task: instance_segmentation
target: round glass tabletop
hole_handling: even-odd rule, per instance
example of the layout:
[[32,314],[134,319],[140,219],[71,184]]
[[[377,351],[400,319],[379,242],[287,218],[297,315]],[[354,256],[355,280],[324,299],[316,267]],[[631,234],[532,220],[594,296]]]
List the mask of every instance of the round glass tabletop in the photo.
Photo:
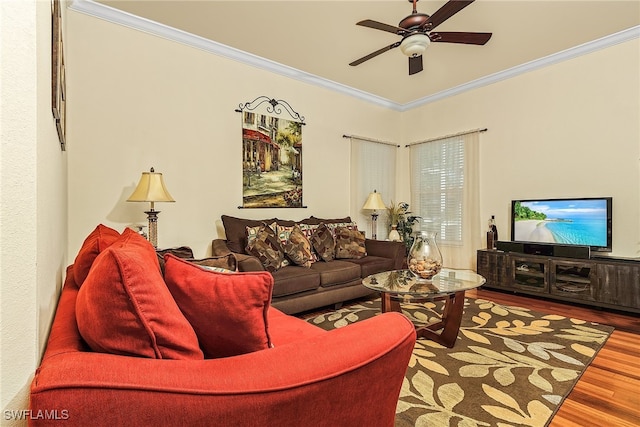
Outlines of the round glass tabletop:
[[441,296],[476,288],[485,283],[485,278],[470,270],[463,270],[444,268],[430,280],[419,279],[412,273],[408,270],[396,270],[388,271],[371,275],[365,278],[362,282],[365,287],[379,292],[397,295],[429,298]]

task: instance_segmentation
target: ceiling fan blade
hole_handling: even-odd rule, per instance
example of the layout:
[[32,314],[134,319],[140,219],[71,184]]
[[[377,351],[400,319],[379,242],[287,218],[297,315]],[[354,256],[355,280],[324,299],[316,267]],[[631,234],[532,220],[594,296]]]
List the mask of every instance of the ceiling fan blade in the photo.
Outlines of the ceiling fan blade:
[[368,19],[361,21],[356,24],[357,25],[363,26],[396,34],[400,34],[401,35],[407,32],[405,29],[376,21]]
[[349,64],[351,66],[356,66],[383,53],[394,48],[398,47],[400,44],[400,42],[397,42],[390,45],[380,49],[365,56],[359,59],[354,61]]
[[428,35],[432,42],[438,42],[455,43],[479,45],[483,45],[487,43],[491,37],[493,33],[464,32],[433,32]]
[[473,2],[475,0],[450,0],[428,18],[422,26],[423,29],[430,31],[434,29],[448,19],[454,15]]
[[418,56],[412,57],[407,58],[409,59],[409,75],[412,75],[421,72],[423,69],[423,60],[422,55]]

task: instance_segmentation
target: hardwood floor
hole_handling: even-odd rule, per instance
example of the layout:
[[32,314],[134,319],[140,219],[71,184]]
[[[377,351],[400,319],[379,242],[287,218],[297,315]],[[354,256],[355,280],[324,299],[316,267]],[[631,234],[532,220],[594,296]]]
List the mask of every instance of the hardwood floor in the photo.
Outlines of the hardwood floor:
[[578,306],[506,293],[481,289],[467,292],[468,297],[481,298],[508,305],[515,305],[546,313],[567,316],[613,326],[615,330],[559,409],[548,427],[578,427],[599,426],[625,427],[640,426],[640,316]]

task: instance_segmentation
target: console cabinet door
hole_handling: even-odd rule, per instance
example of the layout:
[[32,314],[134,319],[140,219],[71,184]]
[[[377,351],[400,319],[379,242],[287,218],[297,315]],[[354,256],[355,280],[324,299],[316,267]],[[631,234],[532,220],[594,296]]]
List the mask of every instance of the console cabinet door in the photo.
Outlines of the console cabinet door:
[[549,277],[548,272],[549,262],[546,258],[531,256],[519,256],[511,255],[511,288],[518,289],[528,292],[539,293],[549,293]]
[[477,253],[477,273],[486,279],[485,287],[495,288],[508,289],[510,283],[508,271],[509,261],[507,253],[489,250],[479,250]]
[[561,260],[563,261],[551,260],[549,272],[550,294],[560,296],[566,298],[590,301],[595,301],[597,297],[598,284],[597,277],[597,269],[595,264],[589,262],[571,261]]
[[598,275],[600,286],[598,300],[603,303],[640,309],[640,266],[629,264],[605,264],[603,263],[598,265]]

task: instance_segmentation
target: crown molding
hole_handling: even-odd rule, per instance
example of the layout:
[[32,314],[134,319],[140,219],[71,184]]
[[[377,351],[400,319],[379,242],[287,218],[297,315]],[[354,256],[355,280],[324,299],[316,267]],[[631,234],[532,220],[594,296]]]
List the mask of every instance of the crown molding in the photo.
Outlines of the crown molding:
[[523,64],[469,82],[405,104],[401,104],[379,96],[272,61],[172,27],[113,8],[91,0],[73,0],[69,7],[72,10],[189,46],[277,74],[353,97],[378,106],[401,112],[408,110],[471,90],[498,82],[531,71],[551,65],[640,37],[640,26],[636,26],[611,35]]
[[599,39],[558,52],[554,54],[531,61],[469,82],[402,105],[400,111],[407,111],[417,107],[481,87],[514,77],[535,70],[551,65],[559,63],[567,60],[634,39],[640,38],[640,25],[604,37]]

